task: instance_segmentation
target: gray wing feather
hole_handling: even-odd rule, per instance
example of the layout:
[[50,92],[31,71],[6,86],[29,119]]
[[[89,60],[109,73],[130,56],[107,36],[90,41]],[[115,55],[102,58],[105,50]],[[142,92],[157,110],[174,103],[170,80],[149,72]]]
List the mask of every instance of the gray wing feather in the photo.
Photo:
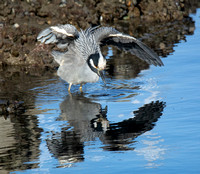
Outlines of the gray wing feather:
[[133,37],[122,33],[111,27],[103,27],[93,30],[93,32],[94,36],[97,42],[101,45],[113,45],[120,49],[127,51],[145,61],[149,64],[152,64],[156,66],[163,66],[163,63],[156,53],[146,45],[140,41]]
[[47,40],[46,38],[45,44],[55,43],[59,40],[57,40],[55,35],[51,34]]
[[79,34],[77,30],[74,26],[69,24],[64,24],[66,25],[62,25],[52,26],[41,31],[38,36],[37,39],[39,42],[47,44],[54,43],[58,44],[59,47],[65,47],[65,48],[75,39],[79,37]]
[[51,55],[53,56],[55,61],[60,65],[64,57],[64,53],[62,53],[58,51],[52,51]]

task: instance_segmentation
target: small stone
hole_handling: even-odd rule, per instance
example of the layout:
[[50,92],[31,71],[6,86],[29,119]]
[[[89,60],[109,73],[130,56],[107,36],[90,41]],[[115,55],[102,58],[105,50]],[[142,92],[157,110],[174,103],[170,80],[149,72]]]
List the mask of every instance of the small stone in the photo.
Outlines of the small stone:
[[135,6],[134,10],[133,14],[134,12],[134,17],[139,17],[140,15],[140,10],[136,7]]
[[11,52],[12,56],[17,57],[19,56],[19,54],[18,50],[17,51],[16,49],[12,50],[12,54]]
[[0,24],[0,29],[3,29],[4,25],[1,21]]
[[123,19],[125,20],[129,20],[131,18],[128,16],[124,16]]
[[51,20],[48,20],[47,22],[50,26],[52,22],[51,21]]
[[133,4],[136,6],[138,2],[136,1],[138,0],[132,0]]
[[165,49],[165,47],[166,47],[164,43],[161,42],[159,46],[161,50],[162,48],[162,50]]
[[136,7],[134,7],[132,11],[131,9],[128,14],[129,18],[139,17],[140,15],[140,10]]
[[39,20],[36,22],[40,25],[44,25],[45,23],[45,21],[43,20]]
[[19,28],[19,24],[17,23],[15,23],[14,26],[14,28]]
[[24,34],[21,38],[21,44],[24,45],[24,43],[28,42],[27,41],[27,36],[25,35]]

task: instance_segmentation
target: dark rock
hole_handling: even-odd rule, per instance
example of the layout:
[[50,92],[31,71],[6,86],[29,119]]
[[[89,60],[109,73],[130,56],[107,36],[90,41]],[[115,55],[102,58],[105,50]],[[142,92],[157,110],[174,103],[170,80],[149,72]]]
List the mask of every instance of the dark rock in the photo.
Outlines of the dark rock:
[[19,51],[17,49],[13,49],[11,53],[13,55],[11,56],[18,57],[19,55]]

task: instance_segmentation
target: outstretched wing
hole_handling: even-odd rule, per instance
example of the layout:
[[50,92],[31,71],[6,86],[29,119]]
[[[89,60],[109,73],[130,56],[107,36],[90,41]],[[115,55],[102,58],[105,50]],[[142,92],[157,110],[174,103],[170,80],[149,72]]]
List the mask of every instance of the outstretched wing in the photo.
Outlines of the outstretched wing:
[[74,26],[69,24],[64,24],[66,25],[62,25],[52,26],[41,31],[38,36],[37,39],[38,40],[42,43],[48,44],[52,43],[56,43],[59,48],[65,48],[75,39],[79,37],[79,34],[77,30]]
[[129,35],[124,34],[111,27],[99,27],[101,28],[94,29],[93,32],[95,38],[97,42],[101,45],[113,45],[125,51],[127,51],[135,55],[141,59],[145,61],[149,64],[152,64],[156,66],[163,66],[163,63],[156,53],[146,45],[140,41],[133,37]]

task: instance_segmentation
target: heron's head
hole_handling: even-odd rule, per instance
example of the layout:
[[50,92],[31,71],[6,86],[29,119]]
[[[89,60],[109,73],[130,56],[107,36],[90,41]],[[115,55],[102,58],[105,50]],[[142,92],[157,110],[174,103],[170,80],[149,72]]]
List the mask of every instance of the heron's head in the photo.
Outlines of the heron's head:
[[88,59],[88,63],[91,69],[96,72],[97,71],[101,71],[105,69],[106,67],[106,60],[102,55],[101,53],[94,53],[96,54],[91,54]]
[[103,71],[106,67],[106,60],[102,55],[101,53],[94,53],[96,54],[91,54],[88,59],[88,64],[92,71],[93,71],[98,74],[98,77],[99,75],[102,79],[104,83],[105,84],[106,84],[105,79],[103,73]]

